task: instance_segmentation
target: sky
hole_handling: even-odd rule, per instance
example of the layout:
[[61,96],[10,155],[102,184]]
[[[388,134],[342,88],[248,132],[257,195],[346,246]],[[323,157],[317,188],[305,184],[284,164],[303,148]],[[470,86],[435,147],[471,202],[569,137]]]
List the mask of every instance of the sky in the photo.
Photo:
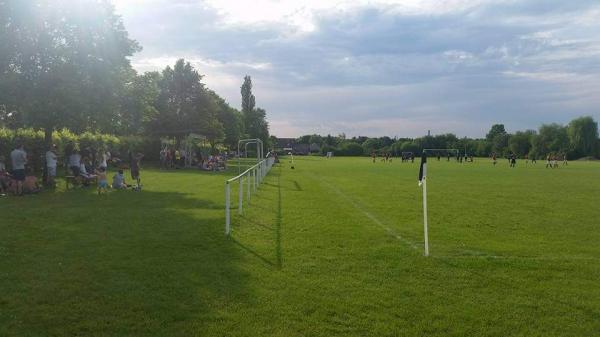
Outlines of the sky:
[[204,75],[203,82],[238,109],[241,105],[240,87],[246,74],[252,77],[257,106],[266,109],[271,134],[281,137],[297,137],[305,134],[415,137],[427,134],[454,133],[459,136],[484,137],[492,124],[503,123],[509,132],[537,128],[543,123],[567,123],[576,116],[589,115],[600,121],[600,0],[352,0],[112,0],[131,37],[142,45],[143,50],[132,57],[132,66],[140,72],[160,70],[183,57]]

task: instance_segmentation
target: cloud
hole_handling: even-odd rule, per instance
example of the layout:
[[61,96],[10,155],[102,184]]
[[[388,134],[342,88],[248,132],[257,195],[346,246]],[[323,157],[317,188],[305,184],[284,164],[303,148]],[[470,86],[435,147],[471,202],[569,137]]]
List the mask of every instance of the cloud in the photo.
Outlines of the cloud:
[[192,62],[205,76],[206,83],[235,106],[240,106],[239,90],[244,74],[252,75],[258,105],[267,109],[272,133],[282,136],[296,136],[306,133],[418,136],[427,132],[454,132],[460,135],[484,136],[491,123],[503,122],[512,130],[534,128],[545,122],[565,122],[578,115],[587,114],[599,119],[600,76],[600,5],[597,1],[517,0],[493,0],[329,1],[262,0],[255,2],[220,0],[195,1],[191,0],[126,0],[115,3],[132,37],[140,41],[145,50],[132,59],[134,67],[141,71],[161,69],[182,56]]

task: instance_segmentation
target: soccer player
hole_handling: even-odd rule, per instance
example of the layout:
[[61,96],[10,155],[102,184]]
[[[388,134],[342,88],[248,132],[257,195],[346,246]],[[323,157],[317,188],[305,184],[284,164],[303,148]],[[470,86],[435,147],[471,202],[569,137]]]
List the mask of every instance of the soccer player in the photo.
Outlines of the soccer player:
[[516,156],[514,153],[510,155],[510,167],[512,168],[516,167]]
[[563,165],[568,165],[568,162],[566,154],[563,154]]
[[497,163],[497,158],[495,153],[492,154],[493,165],[495,166]]
[[372,158],[372,162],[375,163],[376,161],[376,155],[375,151],[372,151],[371,156]]

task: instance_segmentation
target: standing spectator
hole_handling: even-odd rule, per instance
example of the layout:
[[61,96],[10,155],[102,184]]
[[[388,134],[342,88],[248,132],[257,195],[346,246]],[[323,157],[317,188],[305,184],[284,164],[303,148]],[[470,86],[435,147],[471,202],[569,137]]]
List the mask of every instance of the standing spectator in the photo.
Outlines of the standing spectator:
[[5,196],[9,186],[10,178],[10,177],[6,169],[5,161],[5,157],[1,155],[0,156],[0,196]]
[[57,160],[58,158],[56,153],[57,149],[56,145],[52,145],[52,146],[46,153],[47,180],[48,181],[46,183],[50,186],[55,186],[55,181],[57,165]]
[[163,148],[159,153],[160,165],[161,170],[164,169],[166,169],[166,163],[167,153],[166,149]]
[[175,150],[174,158],[175,160],[175,167],[176,169],[180,167],[181,155],[179,150]]
[[81,156],[77,150],[74,150],[69,157],[68,164],[69,162],[69,168],[71,169],[72,173],[75,177],[79,176],[80,172],[81,162]]
[[137,191],[141,191],[140,165],[140,162],[144,155],[140,153],[134,154],[130,152],[129,154],[130,166],[130,170],[131,176],[134,181],[136,181],[136,185],[137,184],[135,188]]
[[181,159],[180,161],[180,165],[183,169],[186,165],[186,161],[187,155],[188,155],[186,150],[185,149],[181,149],[180,152]]
[[13,172],[12,173],[13,178],[16,182],[16,195],[23,195],[23,183],[25,179],[25,165],[27,162],[27,155],[24,149],[23,144],[19,144],[11,153],[11,159]]
[[101,159],[99,166],[99,168],[104,169],[104,171],[106,171],[108,166],[108,161],[110,160],[110,156],[111,156],[110,152],[102,150]]

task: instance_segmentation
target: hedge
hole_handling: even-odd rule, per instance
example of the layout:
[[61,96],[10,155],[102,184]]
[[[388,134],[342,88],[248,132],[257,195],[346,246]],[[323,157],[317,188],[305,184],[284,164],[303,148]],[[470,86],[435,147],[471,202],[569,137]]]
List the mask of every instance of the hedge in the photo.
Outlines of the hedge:
[[[129,151],[141,152],[145,154],[145,158],[149,160],[157,160],[161,146],[160,139],[156,139],[139,136],[118,136],[106,134],[87,132],[78,135],[73,133],[67,129],[54,131],[53,136],[53,143],[57,145],[59,158],[64,159],[70,151],[74,148],[84,151],[92,151],[97,152],[103,150],[107,150],[119,157],[124,159]],[[28,155],[30,165],[38,172],[42,170],[44,162],[44,155],[47,150],[44,140],[44,132],[40,130],[28,129],[18,129],[14,130],[5,128],[0,128],[0,154],[6,158],[7,167],[10,167],[10,153],[19,143],[23,144]]]

